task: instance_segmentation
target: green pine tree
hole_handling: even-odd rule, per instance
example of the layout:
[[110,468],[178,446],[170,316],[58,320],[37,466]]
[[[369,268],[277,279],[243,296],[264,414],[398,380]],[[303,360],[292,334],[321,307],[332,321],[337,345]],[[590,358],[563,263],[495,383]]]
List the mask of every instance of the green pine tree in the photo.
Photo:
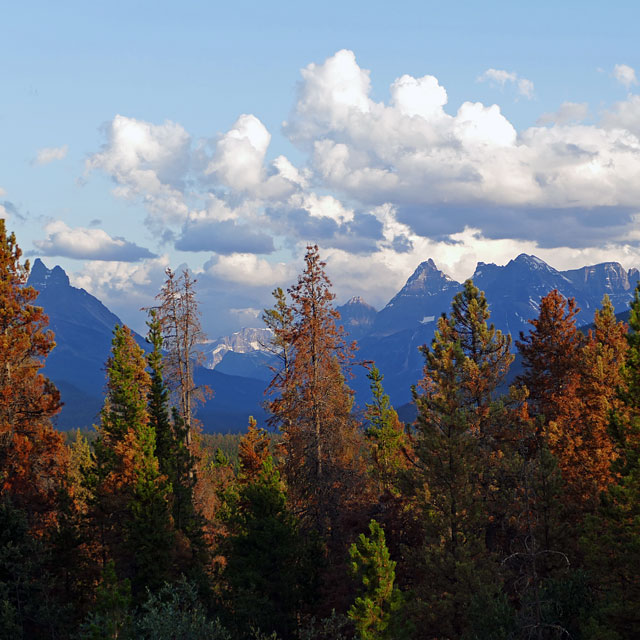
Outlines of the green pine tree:
[[203,519],[194,506],[194,490],[197,479],[196,470],[196,459],[187,445],[187,432],[182,418],[175,407],[170,409],[170,394],[164,377],[163,342],[162,328],[155,309],[150,309],[150,320],[146,323],[149,329],[147,340],[154,349],[146,356],[150,375],[150,385],[148,395],[149,422],[156,435],[156,446],[155,451],[161,473],[167,478],[172,490],[172,513],[175,529],[184,535],[191,549],[192,558],[195,564],[202,564],[206,562],[203,535]]
[[386,544],[384,531],[375,519],[369,522],[369,538],[362,533],[349,549],[351,575],[361,584],[360,593],[348,612],[348,616],[353,622],[360,640],[398,640],[409,637],[409,630],[400,617],[403,601],[402,594],[394,584],[396,563],[391,560]]
[[390,402],[389,396],[385,394],[382,384],[383,376],[374,365],[368,373],[373,398],[372,402],[366,405],[365,419],[368,423],[364,433],[370,444],[373,461],[372,473],[378,482],[382,491],[394,491],[395,481],[398,473],[405,465],[403,450],[405,443],[404,430],[397,413]]
[[424,377],[414,395],[418,413],[413,440],[415,461],[412,475],[417,503],[421,507],[424,542],[420,555],[414,562],[422,571],[416,590],[419,601],[416,613],[423,628],[429,629],[429,637],[460,637],[469,627],[469,606],[476,594],[486,592],[490,598],[500,589],[498,552],[508,544],[509,499],[513,483],[509,476],[514,453],[514,430],[525,394],[513,391],[505,398],[500,390],[513,357],[510,353],[510,339],[488,323],[489,309],[484,295],[469,280],[454,298],[450,315],[441,316],[431,348],[423,347],[425,359]]
[[224,497],[225,522],[230,533],[222,545],[227,562],[223,575],[227,590],[226,597],[233,621],[239,632],[247,634],[252,627],[267,633],[276,632],[283,637],[291,637],[296,627],[297,616],[314,593],[319,557],[319,547],[304,538],[294,517],[288,510],[284,487],[272,458],[268,456],[262,464],[262,470],[253,480],[245,484],[234,484],[226,490]]
[[113,640],[130,637],[132,618],[131,611],[132,607],[131,586],[129,579],[119,580],[116,571],[114,561],[109,561],[103,569],[101,582],[97,590],[95,605],[80,630],[80,639],[85,640]]
[[107,364],[107,394],[101,416],[98,439],[95,446],[95,465],[88,472],[88,483],[93,489],[91,514],[98,533],[104,567],[112,558],[119,574],[131,580],[134,599],[139,600],[144,594],[146,588],[158,588],[170,577],[171,559],[174,537],[170,510],[171,486],[161,472],[156,454],[156,433],[150,422],[147,407],[150,380],[145,368],[144,353],[126,327],[115,327],[112,352]]

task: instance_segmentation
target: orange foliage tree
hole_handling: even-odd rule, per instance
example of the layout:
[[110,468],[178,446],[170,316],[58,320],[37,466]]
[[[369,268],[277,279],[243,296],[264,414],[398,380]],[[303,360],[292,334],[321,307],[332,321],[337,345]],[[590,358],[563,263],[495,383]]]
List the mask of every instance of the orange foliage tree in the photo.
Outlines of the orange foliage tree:
[[609,432],[611,411],[621,412],[622,404],[617,392],[623,384],[621,370],[627,349],[626,326],[616,320],[613,307],[609,299],[605,296],[602,309],[595,311],[594,328],[590,332],[576,364],[579,369],[578,379],[558,405],[556,420],[548,425],[548,438],[550,447],[557,459],[564,483],[572,504],[591,509],[596,507],[599,494],[606,489],[612,480],[611,464],[616,458],[614,444]]
[[44,360],[55,345],[53,333],[47,330],[48,319],[41,308],[33,305],[38,293],[34,288],[25,286],[29,271],[29,263],[20,264],[21,251],[13,234],[7,235],[4,220],[0,219],[0,488],[3,495],[10,496],[14,503],[27,512],[31,525],[37,530],[54,520],[57,494],[66,474],[67,452],[59,433],[52,428],[50,420],[61,408],[59,392],[50,380],[40,373]]
[[533,327],[526,336],[522,331],[517,346],[522,356],[525,373],[518,378],[518,382],[525,385],[529,392],[529,402],[536,414],[543,415],[546,423],[557,420],[560,399],[576,388],[581,349],[585,339],[576,326],[576,316],[579,311],[574,298],[567,300],[555,289],[541,299],[538,317],[529,321]]
[[574,517],[583,511],[595,509],[600,492],[606,489],[612,478],[610,466],[615,457],[614,445],[609,433],[610,414],[622,405],[616,393],[622,383],[621,370],[627,348],[625,324],[617,321],[611,301],[605,295],[602,308],[595,313],[594,327],[586,338],[575,326],[576,309],[574,300],[566,300],[555,290],[542,299],[539,318],[531,321],[534,328],[518,345],[523,353],[526,372],[520,379],[530,390],[533,405],[545,418],[544,437],[555,457],[562,475],[567,507],[574,511]]
[[335,525],[349,499],[354,497],[354,491],[358,478],[362,477],[358,427],[352,414],[353,394],[346,384],[344,371],[352,357],[353,346],[346,344],[341,326],[336,326],[339,315],[332,305],[334,298],[317,246],[308,246],[305,258],[305,269],[294,286],[288,290],[291,301],[288,305],[281,292],[275,291],[276,307],[265,314],[266,323],[275,331],[274,343],[286,357],[283,361],[283,369],[277,372],[268,389],[274,396],[268,405],[272,414],[271,423],[283,431],[284,470],[292,503],[304,522],[323,534],[330,532],[333,537],[337,532]]

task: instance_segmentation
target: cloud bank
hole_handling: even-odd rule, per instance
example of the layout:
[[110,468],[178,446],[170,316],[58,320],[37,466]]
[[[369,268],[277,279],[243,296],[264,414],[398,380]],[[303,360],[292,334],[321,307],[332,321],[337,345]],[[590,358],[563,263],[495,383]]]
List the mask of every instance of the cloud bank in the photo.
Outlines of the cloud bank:
[[43,240],[33,242],[41,256],[55,256],[87,260],[108,261],[133,262],[156,257],[149,250],[119,237],[111,237],[104,230],[94,228],[90,229],[81,227],[71,228],[61,221],[55,221],[45,226],[47,237]]
[[[467,101],[451,106],[446,89],[434,75],[402,75],[390,84],[386,101],[372,98],[372,73],[358,64],[354,52],[342,49],[323,61],[304,66],[294,102],[281,131],[298,150],[298,162],[272,152],[273,133],[254,114],[240,114],[229,130],[207,139],[195,139],[181,124],[168,121],[156,124],[118,114],[104,128],[105,145],[86,160],[86,178],[98,171],[112,178],[114,197],[144,205],[147,225],[160,244],[169,242],[177,251],[209,254],[200,271],[203,286],[235,309],[261,308],[265,301],[263,289],[289,283],[307,242],[319,242],[341,294],[364,293],[380,304],[397,289],[420,261],[432,257],[455,278],[468,277],[477,260],[504,262],[523,250],[545,257],[561,250],[564,263],[551,259],[554,266],[569,267],[617,257],[629,266],[640,263],[638,223],[640,212],[640,97],[632,94],[605,109],[591,122],[589,104],[568,101],[539,116],[535,125],[518,130],[498,105]],[[147,250],[94,229],[74,230],[48,229],[49,237],[38,246],[47,251],[73,251],[63,240],[77,234],[85,254],[102,255],[101,260],[158,260],[144,254]],[[534,83],[515,72],[492,68],[480,73],[477,79],[514,92],[520,98],[534,98]],[[613,76],[629,90],[637,83],[633,68],[616,65]],[[84,277],[98,277],[89,264]],[[236,286],[234,301],[225,290]]]

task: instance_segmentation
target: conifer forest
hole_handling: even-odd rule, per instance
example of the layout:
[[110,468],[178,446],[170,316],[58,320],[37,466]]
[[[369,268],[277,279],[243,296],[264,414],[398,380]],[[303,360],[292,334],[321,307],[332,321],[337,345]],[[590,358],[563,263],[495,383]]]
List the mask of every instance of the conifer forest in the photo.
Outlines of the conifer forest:
[[[576,303],[553,290],[543,297],[528,330],[512,338],[491,325],[491,302],[469,279],[451,301],[450,311],[438,319],[434,342],[422,346],[423,375],[412,388],[416,420],[404,425],[384,390],[384,377],[373,362],[363,362],[343,330],[318,246],[309,246],[297,280],[287,290],[276,289],[262,319],[273,337],[269,348],[278,359],[264,397],[269,419],[261,426],[248,414],[246,431],[225,448],[200,432],[198,405],[217,390],[198,387],[192,374],[202,336],[198,309],[197,286],[189,272],[170,272],[147,316],[149,349],[142,349],[127,326],[116,326],[105,372],[104,403],[94,431],[67,437],[52,426],[64,398],[40,370],[56,343],[34,289],[26,285],[29,269],[15,238],[0,219],[0,639],[371,640],[631,640],[640,637],[640,293],[636,288],[628,325],[618,320],[606,296],[586,332],[576,328]],[[349,381],[355,367],[367,367],[371,396],[365,407],[356,408]],[[523,371],[515,378],[508,373],[517,352]]]

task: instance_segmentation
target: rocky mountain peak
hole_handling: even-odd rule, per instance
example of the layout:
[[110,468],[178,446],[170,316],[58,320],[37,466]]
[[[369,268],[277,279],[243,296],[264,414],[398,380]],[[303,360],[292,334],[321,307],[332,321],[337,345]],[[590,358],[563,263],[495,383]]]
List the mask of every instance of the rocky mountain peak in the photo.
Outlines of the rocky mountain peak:
[[407,281],[405,285],[397,296],[410,295],[421,295],[438,293],[453,286],[459,286],[446,274],[438,269],[434,261],[430,257],[428,260],[421,263]]
[[50,286],[70,286],[69,278],[65,271],[60,266],[56,266],[52,269],[47,268],[40,258],[36,258],[31,269],[27,284],[40,291]]
[[563,272],[576,286],[583,288],[599,287],[603,291],[609,293],[614,293],[620,291],[627,291],[632,288],[629,276],[632,270],[628,273],[619,262],[606,262],[597,264]]
[[536,256],[522,253],[514,259],[508,264],[515,264],[521,266],[525,266],[529,269],[533,270],[537,270],[556,271],[541,259]]
[[348,300],[344,305],[341,306],[345,307],[350,306],[350,307],[357,306],[364,306],[368,307],[372,306],[370,305],[360,296],[354,296]]

